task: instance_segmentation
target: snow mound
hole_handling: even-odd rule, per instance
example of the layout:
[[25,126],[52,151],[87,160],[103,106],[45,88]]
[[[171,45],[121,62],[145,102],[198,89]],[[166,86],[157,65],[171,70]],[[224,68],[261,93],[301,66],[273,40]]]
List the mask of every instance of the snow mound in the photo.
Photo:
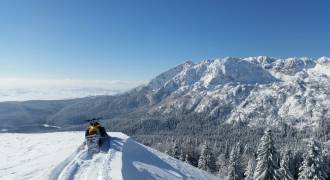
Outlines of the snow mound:
[[169,179],[173,180],[178,179],[218,179],[218,178],[196,168],[136,142],[124,134],[120,133],[110,133],[111,139],[108,143],[105,143],[100,153],[92,155],[88,153],[85,147],[82,143],[84,138],[83,132],[57,132],[55,133],[21,134],[9,133],[4,133],[0,134],[0,140],[1,144],[0,153],[4,155],[1,159],[3,163],[0,164],[0,179],[48,179],[52,180],[59,179],[63,180],[68,179],[101,179],[124,180],[165,179]]

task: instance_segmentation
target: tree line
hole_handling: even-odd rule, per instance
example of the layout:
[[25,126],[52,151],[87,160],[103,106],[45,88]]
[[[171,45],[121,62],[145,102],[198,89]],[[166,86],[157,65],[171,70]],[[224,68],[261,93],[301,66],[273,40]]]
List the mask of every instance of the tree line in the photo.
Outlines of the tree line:
[[274,136],[271,129],[267,128],[261,135],[258,141],[254,145],[238,142],[235,137],[228,139],[223,144],[219,144],[218,141],[211,141],[207,138],[193,138],[189,136],[177,137],[167,137],[165,141],[156,143],[160,137],[147,135],[150,138],[139,136],[137,138],[144,143],[166,153],[175,158],[225,179],[230,180],[312,180],[326,180],[330,179],[330,156],[329,149],[317,140],[315,135],[320,133],[313,133],[314,138],[307,136],[299,140],[285,140],[292,143],[288,144],[283,143],[284,139],[280,140],[278,138],[283,136],[284,128]]

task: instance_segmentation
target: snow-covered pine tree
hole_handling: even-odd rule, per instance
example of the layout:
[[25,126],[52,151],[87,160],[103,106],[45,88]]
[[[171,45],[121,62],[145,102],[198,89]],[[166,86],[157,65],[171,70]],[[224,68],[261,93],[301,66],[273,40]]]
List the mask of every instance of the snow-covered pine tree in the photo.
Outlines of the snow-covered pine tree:
[[303,161],[303,157],[302,152],[298,150],[294,150],[293,152],[293,156],[292,163],[290,169],[291,167],[292,176],[293,174],[294,179],[298,179],[299,175],[299,171],[300,167],[301,166]]
[[227,163],[228,165],[227,161],[228,161],[225,156],[225,154],[220,154],[217,159],[216,165],[219,167],[218,170],[218,176],[222,176],[226,174],[227,172]]
[[328,149],[326,148],[324,148],[322,152],[323,160],[323,162],[325,166],[325,170],[327,174],[328,179],[330,179],[330,153]]
[[198,162],[198,168],[202,169],[203,170],[208,170],[207,163],[207,154],[209,150],[208,151],[208,147],[206,143],[205,143],[202,148],[202,149]]
[[280,163],[280,167],[279,171],[280,175],[280,179],[285,180],[294,180],[292,173],[290,171],[290,163],[292,159],[291,151],[290,150],[286,150],[283,155]]
[[175,158],[178,159],[180,158],[180,154],[179,147],[177,141],[175,141],[170,152],[170,155]]
[[[244,174],[247,167],[250,160],[253,159],[255,160],[255,157],[250,153],[249,155],[248,151],[243,150],[243,151],[239,158],[240,160],[239,159],[240,163],[240,167],[242,168],[239,168],[243,170],[242,171]],[[252,176],[253,178],[253,173]]]
[[243,154],[245,154],[245,155],[249,153],[248,150],[249,152],[249,148],[248,144],[245,144],[243,150]]
[[208,156],[207,155],[208,162],[209,172],[214,172],[218,169],[215,168],[217,168],[216,163],[216,159],[212,151],[213,150],[210,150]]
[[191,158],[188,153],[187,155],[186,153],[184,162],[188,163],[188,164],[192,165]]
[[228,143],[229,145],[228,141],[226,141],[225,146],[224,152],[226,160],[227,159],[229,159],[230,153],[229,147]]
[[319,145],[313,139],[309,142],[307,151],[305,154],[303,163],[301,167],[300,166],[299,180],[325,180],[327,179],[327,175],[325,170],[325,166],[323,163],[321,150]]
[[239,160],[238,155],[239,157],[239,152],[238,146],[234,146],[230,154],[229,163],[228,171],[227,180],[239,180],[243,179],[243,177],[240,169]]
[[244,176],[245,174],[245,180],[253,180],[254,176],[255,166],[256,166],[256,162],[254,158],[251,158],[248,162],[248,164],[245,171]]
[[181,161],[185,161],[185,155],[182,149],[181,149],[179,158]]
[[236,145],[237,156],[238,155],[239,157],[242,153],[243,155],[243,151],[244,149],[242,147],[241,143],[239,141]]
[[187,137],[183,145],[182,145],[184,149],[182,150],[184,150],[184,154],[182,154],[184,158],[184,161],[189,164],[195,166],[197,166],[198,162],[197,163],[198,159],[198,154],[200,153],[198,153],[196,148],[191,138],[192,137]]
[[278,163],[277,165],[278,160],[277,153],[274,146],[272,138],[272,134],[270,129],[267,129],[264,134],[258,147],[257,154],[257,163],[256,168],[254,174],[254,180],[275,180],[279,179],[278,168]]
[[204,143],[202,149],[200,157],[198,163],[198,168],[209,172],[213,172],[214,171],[216,167],[215,163],[215,159],[212,152],[211,151],[208,146],[207,143]]
[[164,153],[168,155],[171,155],[169,150],[167,148]]

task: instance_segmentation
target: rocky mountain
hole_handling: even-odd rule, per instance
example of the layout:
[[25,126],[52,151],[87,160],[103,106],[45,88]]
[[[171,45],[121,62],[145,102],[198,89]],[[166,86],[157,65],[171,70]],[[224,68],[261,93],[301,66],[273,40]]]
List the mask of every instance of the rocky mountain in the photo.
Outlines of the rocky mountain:
[[204,61],[195,64],[191,63],[185,63],[183,70],[176,74],[173,78],[169,79],[159,88],[155,88],[151,82],[148,86],[152,87],[154,92],[152,97],[162,97],[157,106],[149,110],[153,112],[170,113],[176,111],[203,113],[222,122],[227,122],[240,121],[247,122],[251,125],[264,124],[276,125],[283,122],[301,128],[308,126],[316,127],[321,120],[330,119],[330,90],[330,73],[329,58],[323,57],[316,60],[305,58],[300,58],[278,59],[266,57],[251,57],[247,58],[227,58],[220,60]]
[[[40,106],[36,107],[35,102],[10,102],[0,103],[0,122],[4,122],[1,126],[7,128],[26,121],[33,123],[44,123],[61,126],[78,126],[84,123],[84,119],[101,116],[107,119],[111,119],[110,124],[113,128],[118,128],[122,130],[129,129],[129,130],[146,127],[157,130],[172,130],[188,124],[188,120],[200,116],[216,125],[226,123],[244,122],[250,126],[269,125],[276,126],[284,123],[293,127],[300,129],[319,126],[325,121],[330,121],[330,58],[322,57],[318,59],[304,58],[294,58],[282,59],[260,56],[259,57],[237,58],[228,57],[223,59],[207,60],[196,63],[188,61],[161,74],[147,84],[136,88],[125,93],[113,96],[99,96],[63,101],[37,101]],[[189,120],[190,124],[201,123]]]

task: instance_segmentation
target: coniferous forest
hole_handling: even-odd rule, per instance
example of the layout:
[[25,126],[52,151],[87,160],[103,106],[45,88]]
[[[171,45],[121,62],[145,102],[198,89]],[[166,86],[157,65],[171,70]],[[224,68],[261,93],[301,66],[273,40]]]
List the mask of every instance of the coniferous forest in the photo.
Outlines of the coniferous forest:
[[150,135],[133,135],[137,140],[162,152],[164,152],[173,157],[225,179],[232,180],[240,179],[253,180],[270,180],[274,179],[283,180],[293,180],[297,179],[302,180],[325,180],[330,178],[330,156],[327,131],[320,129],[305,131],[298,130],[285,125],[276,128],[262,127],[257,128],[248,126],[243,123],[236,123],[234,124],[224,124],[218,127],[212,132],[201,131],[192,136],[185,132],[167,133]]

